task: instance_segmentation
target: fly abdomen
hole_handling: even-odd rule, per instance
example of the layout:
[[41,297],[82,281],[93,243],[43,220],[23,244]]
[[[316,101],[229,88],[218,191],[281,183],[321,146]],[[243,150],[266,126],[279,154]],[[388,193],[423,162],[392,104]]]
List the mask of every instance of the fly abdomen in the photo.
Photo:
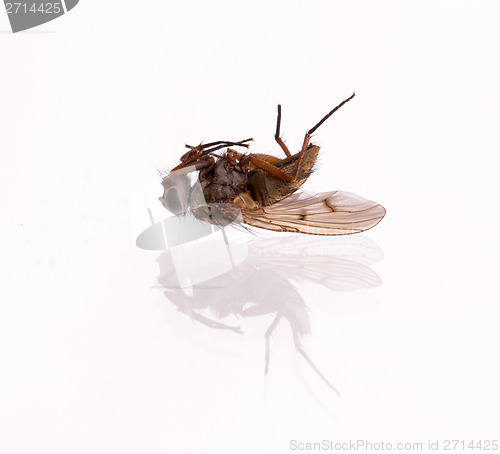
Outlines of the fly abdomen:
[[[298,176],[297,180],[292,182],[286,182],[268,173],[261,169],[253,169],[248,175],[248,181],[255,199],[263,206],[268,206],[286,198],[296,191],[306,180],[312,172],[319,152],[319,147],[314,145],[310,145],[305,152]],[[298,153],[272,164],[276,167],[291,176],[296,174],[300,153]]]

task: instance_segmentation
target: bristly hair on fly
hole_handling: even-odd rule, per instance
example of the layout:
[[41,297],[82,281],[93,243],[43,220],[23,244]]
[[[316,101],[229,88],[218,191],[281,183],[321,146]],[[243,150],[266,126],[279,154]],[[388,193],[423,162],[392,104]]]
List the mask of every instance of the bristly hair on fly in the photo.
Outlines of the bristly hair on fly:
[[[302,233],[318,235],[343,235],[361,232],[376,226],[385,215],[385,209],[380,205],[345,191],[334,191],[312,194],[297,192],[311,175],[318,169],[319,146],[312,144],[312,137],[316,131],[330,116],[354,97],[355,92],[329,112],[314,126],[307,131],[300,151],[292,155],[280,136],[281,114],[281,105],[278,105],[275,139],[285,154],[282,158],[260,153],[243,153],[237,150],[249,147],[250,139],[238,141],[218,141],[195,146],[185,145],[189,150],[181,156],[179,164],[168,173],[158,171],[165,192],[159,199],[168,210],[178,215],[185,214],[189,210],[199,219],[222,227],[243,222],[248,225],[273,231]],[[198,182],[192,185],[189,172],[196,172]],[[214,153],[225,148],[225,152]]]

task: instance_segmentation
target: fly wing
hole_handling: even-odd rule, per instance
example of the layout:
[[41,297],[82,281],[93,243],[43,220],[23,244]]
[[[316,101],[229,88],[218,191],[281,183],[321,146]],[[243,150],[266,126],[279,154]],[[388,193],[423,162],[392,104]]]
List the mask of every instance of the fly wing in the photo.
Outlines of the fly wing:
[[304,192],[296,193],[277,203],[272,205],[253,210],[242,210],[243,219],[245,223],[253,226],[276,231],[296,232],[320,235],[343,235],[357,233],[367,230],[378,224],[387,212],[382,206],[375,202],[369,201],[357,195],[343,191],[328,192],[313,194]]

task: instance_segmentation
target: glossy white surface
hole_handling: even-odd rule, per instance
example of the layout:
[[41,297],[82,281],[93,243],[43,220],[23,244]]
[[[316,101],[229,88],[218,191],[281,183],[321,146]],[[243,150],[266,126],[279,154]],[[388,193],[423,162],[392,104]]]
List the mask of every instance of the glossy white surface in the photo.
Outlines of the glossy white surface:
[[[500,439],[498,234],[499,68],[498,51],[500,10],[496,2],[259,2],[133,2],[84,0],[63,18],[36,29],[55,33],[0,34],[0,131],[1,248],[2,276],[0,312],[0,453],[292,453],[290,441],[307,442],[363,440],[423,442],[439,439],[487,440]],[[161,267],[168,272],[164,285],[173,284],[168,252],[138,250],[134,238],[150,221],[129,216],[129,201],[141,186],[155,179],[155,167],[173,168],[187,143],[254,136],[253,151],[281,154],[273,139],[277,102],[283,105],[282,134],[291,149],[298,149],[305,131],[355,89],[357,95],[314,134],[320,150],[320,167],[307,184],[309,191],[348,190],[383,204],[388,211],[385,219],[361,238],[322,240],[267,233],[257,237],[236,232],[234,241],[248,241],[249,256],[235,269],[211,279],[216,289],[166,290],[155,285]],[[269,374],[265,376],[265,334],[280,310],[284,315],[270,339]],[[341,394],[332,391],[295,348],[293,332],[313,364]],[[234,314],[243,310],[264,312],[254,317]],[[8,30],[7,18],[0,13],[0,30]]]

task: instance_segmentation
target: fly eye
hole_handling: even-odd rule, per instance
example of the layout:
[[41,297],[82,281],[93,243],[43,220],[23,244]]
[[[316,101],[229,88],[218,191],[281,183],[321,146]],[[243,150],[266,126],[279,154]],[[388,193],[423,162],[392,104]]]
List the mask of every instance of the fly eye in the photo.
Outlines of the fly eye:
[[170,211],[176,215],[182,215],[183,211],[181,200],[178,192],[175,188],[171,188],[167,190],[167,191],[164,197],[165,203],[167,207]]

